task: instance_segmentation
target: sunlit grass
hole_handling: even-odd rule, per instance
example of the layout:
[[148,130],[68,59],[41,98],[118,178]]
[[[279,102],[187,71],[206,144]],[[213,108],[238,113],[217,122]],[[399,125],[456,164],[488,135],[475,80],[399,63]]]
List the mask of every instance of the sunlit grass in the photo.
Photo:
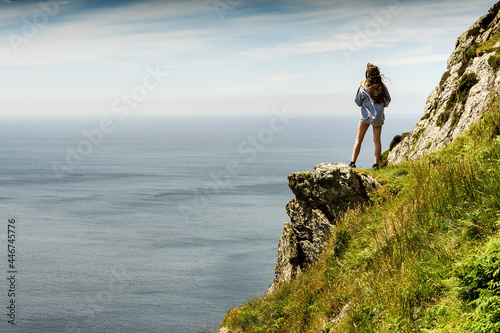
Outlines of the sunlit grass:
[[[475,125],[464,135],[444,150],[424,156],[420,160],[382,169],[374,174],[385,187],[372,196],[372,205],[349,210],[337,225],[323,254],[321,260],[274,294],[249,301],[245,305],[228,311],[222,325],[234,332],[460,332],[479,327],[489,327],[490,322],[478,323],[498,302],[498,298],[489,298],[481,304],[481,317],[477,313],[479,305],[472,304],[460,296],[462,286],[455,269],[475,254],[482,253],[487,243],[496,237],[500,223],[500,171],[498,167],[500,156],[500,111],[499,102],[495,102],[481,123]],[[488,321],[500,320],[497,313],[493,313]]]

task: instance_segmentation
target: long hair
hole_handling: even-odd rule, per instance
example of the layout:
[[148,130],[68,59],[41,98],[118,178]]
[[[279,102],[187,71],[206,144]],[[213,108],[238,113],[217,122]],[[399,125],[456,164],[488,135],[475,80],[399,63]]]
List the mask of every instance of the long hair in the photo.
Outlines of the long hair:
[[365,84],[369,91],[371,97],[374,103],[382,104],[389,100],[389,96],[387,91],[382,81],[382,76],[378,67],[372,64],[368,63],[365,75],[366,77]]

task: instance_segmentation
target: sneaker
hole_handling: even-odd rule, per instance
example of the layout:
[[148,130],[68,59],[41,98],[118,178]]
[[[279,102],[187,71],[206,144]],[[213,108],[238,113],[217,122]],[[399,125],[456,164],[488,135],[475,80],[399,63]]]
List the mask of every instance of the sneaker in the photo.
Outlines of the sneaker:
[[379,168],[378,164],[375,164],[371,167],[375,170],[379,170]]
[[355,162],[350,162],[349,167],[354,168],[356,168]]

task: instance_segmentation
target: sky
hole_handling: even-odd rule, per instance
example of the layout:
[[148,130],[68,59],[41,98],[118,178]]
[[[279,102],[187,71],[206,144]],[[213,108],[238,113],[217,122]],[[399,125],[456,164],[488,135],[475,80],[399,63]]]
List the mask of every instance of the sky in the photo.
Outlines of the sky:
[[286,108],[296,113],[343,113],[356,111],[353,99],[368,62],[378,65],[387,78],[387,85],[393,98],[392,113],[422,113],[426,97],[438,83],[458,36],[466,30],[493,5],[495,1],[471,0],[386,0],[382,1],[296,0],[265,1],[259,0],[170,0],[130,1],[66,0],[30,1],[0,0],[0,115],[100,114],[130,112],[141,114],[214,113],[267,113],[273,108]]

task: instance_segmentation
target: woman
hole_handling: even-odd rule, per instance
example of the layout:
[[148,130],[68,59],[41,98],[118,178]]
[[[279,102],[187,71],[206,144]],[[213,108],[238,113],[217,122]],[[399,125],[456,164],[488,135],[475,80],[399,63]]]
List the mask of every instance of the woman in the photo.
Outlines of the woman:
[[372,168],[379,170],[379,163],[381,152],[381,139],[380,141],[382,127],[385,119],[384,112],[384,108],[389,105],[391,98],[387,88],[382,81],[382,76],[378,67],[369,63],[365,72],[366,80],[360,84],[355,100],[356,104],[361,107],[361,114],[356,141],[353,150],[351,162],[349,166],[355,168],[355,163],[359,154],[365,134],[371,124],[372,126],[375,145],[375,163]]

